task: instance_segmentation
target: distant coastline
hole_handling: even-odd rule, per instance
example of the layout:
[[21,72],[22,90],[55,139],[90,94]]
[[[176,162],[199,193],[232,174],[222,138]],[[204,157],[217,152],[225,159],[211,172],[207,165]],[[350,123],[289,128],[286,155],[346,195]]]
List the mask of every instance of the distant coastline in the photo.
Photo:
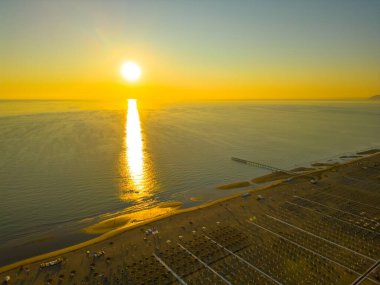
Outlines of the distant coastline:
[[370,96],[369,100],[376,101],[380,101],[380,95],[375,95],[371,97]]

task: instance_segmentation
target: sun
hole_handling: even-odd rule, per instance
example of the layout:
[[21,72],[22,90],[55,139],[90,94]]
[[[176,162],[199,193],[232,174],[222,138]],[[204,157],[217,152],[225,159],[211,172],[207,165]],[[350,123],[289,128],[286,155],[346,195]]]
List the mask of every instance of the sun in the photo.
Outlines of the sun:
[[122,77],[126,80],[130,82],[134,82],[138,80],[139,80],[140,77],[142,72],[140,66],[136,63],[131,61],[127,61],[123,63],[120,70]]

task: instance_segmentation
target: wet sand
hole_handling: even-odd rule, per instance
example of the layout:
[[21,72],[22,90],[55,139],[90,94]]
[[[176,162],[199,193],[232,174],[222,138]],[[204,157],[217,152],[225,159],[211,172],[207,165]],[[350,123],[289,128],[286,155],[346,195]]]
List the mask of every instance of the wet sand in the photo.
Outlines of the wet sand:
[[172,213],[181,207],[182,203],[177,201],[169,201],[158,204],[156,207],[147,208],[147,209],[129,213],[120,215],[109,219],[107,219],[85,228],[85,232],[91,234],[102,234],[118,228],[126,228],[134,224],[139,223],[150,220],[156,217],[158,217]]
[[[366,272],[380,257],[380,195],[379,190],[380,154],[373,154],[338,165],[330,166],[288,179],[281,178],[268,185],[193,208],[175,210],[179,205],[170,203],[162,208],[169,211],[143,223],[127,226],[129,217],[121,218],[120,227],[112,227],[112,219],[94,230],[107,231],[97,238],[74,246],[25,260],[0,268],[1,278],[10,277],[12,284],[163,284],[171,283],[194,284],[221,284],[227,281],[233,284],[247,284],[252,281],[261,284],[349,284]],[[364,276],[364,284],[380,284],[380,273],[378,267]],[[38,267],[43,262],[56,260],[61,257],[62,263],[42,269]]]

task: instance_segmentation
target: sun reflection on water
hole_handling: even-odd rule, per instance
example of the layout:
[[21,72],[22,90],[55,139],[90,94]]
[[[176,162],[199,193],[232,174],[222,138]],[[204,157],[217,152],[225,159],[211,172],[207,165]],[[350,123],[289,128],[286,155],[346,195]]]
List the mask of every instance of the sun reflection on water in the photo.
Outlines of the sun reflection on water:
[[123,179],[122,186],[121,199],[128,201],[140,201],[151,196],[151,189],[153,181],[151,167],[144,149],[144,142],[137,102],[135,99],[128,99],[128,103],[126,119],[125,136],[125,150],[121,158],[121,172]]
[[135,99],[128,99],[128,108],[126,128],[126,159],[129,171],[132,181],[134,185],[137,190],[141,190],[143,186],[144,176],[144,160],[143,143],[142,139],[140,119],[139,114],[137,107],[137,103]]

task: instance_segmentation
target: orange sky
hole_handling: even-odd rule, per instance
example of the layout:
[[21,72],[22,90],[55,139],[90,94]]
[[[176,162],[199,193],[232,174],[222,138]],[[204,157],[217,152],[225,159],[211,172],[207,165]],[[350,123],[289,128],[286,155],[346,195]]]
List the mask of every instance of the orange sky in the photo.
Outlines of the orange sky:
[[[221,1],[219,6],[215,6],[213,0],[200,3],[163,1],[156,2],[132,1],[123,3],[118,1],[102,2],[34,2],[27,6],[18,1],[0,2],[0,15],[0,99],[121,99],[133,97],[156,101],[227,99],[365,99],[380,92],[380,40],[377,33],[380,22],[377,12],[380,8],[379,1],[322,1],[315,3],[292,0],[282,2],[258,1],[237,4]],[[120,76],[119,69],[123,60],[132,60],[139,63],[143,71],[142,79],[137,84],[127,84]]]

